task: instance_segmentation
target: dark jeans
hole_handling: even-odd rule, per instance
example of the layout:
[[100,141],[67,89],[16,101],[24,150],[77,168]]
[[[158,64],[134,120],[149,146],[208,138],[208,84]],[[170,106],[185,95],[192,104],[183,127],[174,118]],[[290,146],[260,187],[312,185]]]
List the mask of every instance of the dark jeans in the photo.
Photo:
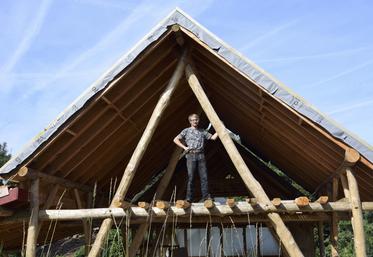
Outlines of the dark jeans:
[[193,199],[193,187],[196,170],[198,167],[198,169],[201,185],[202,200],[207,198],[210,197],[208,190],[208,185],[207,170],[205,157],[203,153],[191,153],[186,155],[186,157],[187,161],[186,161],[188,173],[187,192],[186,199],[190,201],[194,200]]

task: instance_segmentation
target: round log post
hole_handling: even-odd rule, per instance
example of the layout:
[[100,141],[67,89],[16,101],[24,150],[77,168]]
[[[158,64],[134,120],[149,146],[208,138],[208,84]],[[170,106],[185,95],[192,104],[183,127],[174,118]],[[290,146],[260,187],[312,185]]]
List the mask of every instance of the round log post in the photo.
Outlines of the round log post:
[[365,237],[363,223],[362,205],[360,199],[357,180],[355,176],[351,167],[346,167],[346,173],[350,194],[350,198],[352,210],[352,222],[354,234],[354,239],[355,253],[356,257],[367,257],[366,252]]
[[26,253],[26,257],[35,257],[36,255],[36,248],[38,231],[39,211],[39,178],[37,178],[31,181],[30,194],[31,198],[30,199],[30,203],[31,215],[29,223],[29,225],[27,233]]

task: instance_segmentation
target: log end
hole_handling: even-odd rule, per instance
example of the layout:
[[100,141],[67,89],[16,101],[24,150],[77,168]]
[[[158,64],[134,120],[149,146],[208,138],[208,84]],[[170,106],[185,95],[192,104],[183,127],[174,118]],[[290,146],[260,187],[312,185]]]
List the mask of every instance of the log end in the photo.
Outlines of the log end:
[[328,200],[328,196],[321,196],[315,201],[321,204],[327,204],[329,199]]
[[156,201],[156,207],[160,209],[167,209],[171,206],[170,205],[168,202],[164,201]]
[[143,202],[138,202],[138,206],[145,209],[148,209],[150,205],[149,203],[145,202],[141,201]]
[[281,198],[273,198],[273,200],[271,201],[274,206],[277,207],[281,205]]
[[214,201],[212,199],[208,199],[204,201],[204,206],[209,209],[214,207],[215,205]]
[[190,202],[189,202],[185,200],[177,200],[175,206],[178,208],[186,209],[190,207],[191,206]]
[[25,166],[24,166],[22,167],[21,167],[17,173],[18,176],[22,177],[26,177],[29,173],[29,168]]
[[355,165],[355,163],[359,161],[360,157],[360,155],[358,151],[352,148],[347,148],[345,152],[344,164],[347,166],[351,166]]
[[310,201],[308,197],[304,196],[300,196],[302,197],[297,197],[294,201],[294,203],[298,206],[305,206],[309,205]]

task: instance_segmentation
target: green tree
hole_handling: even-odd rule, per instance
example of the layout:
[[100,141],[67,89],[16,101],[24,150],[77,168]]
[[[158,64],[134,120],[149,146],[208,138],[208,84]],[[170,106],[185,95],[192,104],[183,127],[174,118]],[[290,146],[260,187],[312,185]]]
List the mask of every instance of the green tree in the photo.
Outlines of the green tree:
[[11,154],[8,153],[7,147],[7,143],[6,142],[2,142],[4,143],[0,144],[0,167],[4,165],[11,157]]

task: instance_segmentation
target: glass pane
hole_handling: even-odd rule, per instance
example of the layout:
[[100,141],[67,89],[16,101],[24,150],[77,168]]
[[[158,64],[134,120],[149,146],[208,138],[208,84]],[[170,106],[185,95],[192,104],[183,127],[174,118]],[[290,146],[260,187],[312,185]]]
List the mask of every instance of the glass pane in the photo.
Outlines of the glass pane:
[[206,248],[207,244],[206,243],[207,233],[206,229],[188,229],[187,235],[188,239],[188,250],[189,256],[206,256]]
[[257,235],[256,230],[256,226],[254,225],[248,225],[246,228],[246,244],[248,256],[252,257],[253,256],[257,256],[257,248],[256,237]]
[[221,257],[221,247],[220,229],[217,227],[212,227],[210,231],[210,245],[209,243],[210,255],[212,257]]
[[261,252],[263,256],[274,255],[276,256],[279,255],[280,251],[279,246],[277,241],[272,235],[269,229],[265,227],[259,229],[260,233],[260,244]]

